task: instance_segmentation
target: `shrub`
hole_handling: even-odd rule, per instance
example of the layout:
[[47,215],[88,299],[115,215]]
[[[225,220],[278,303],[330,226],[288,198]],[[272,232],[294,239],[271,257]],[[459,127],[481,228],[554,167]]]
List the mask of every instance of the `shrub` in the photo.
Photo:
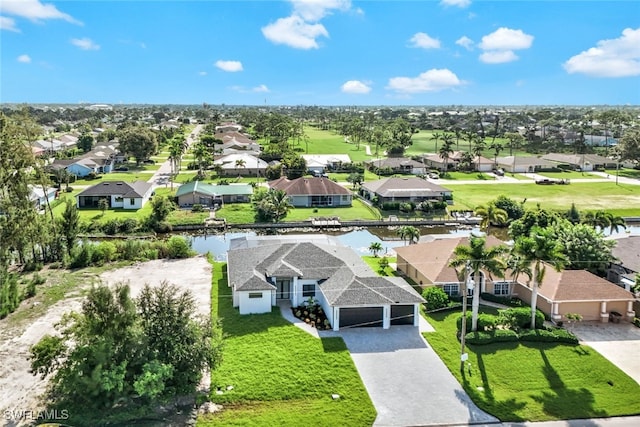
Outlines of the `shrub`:
[[[493,331],[499,323],[499,318],[495,315],[484,313],[480,313],[478,316],[477,331]],[[470,331],[472,327],[472,313],[467,312],[466,330]],[[461,331],[462,321],[462,316],[459,316],[456,322],[458,331]]]
[[398,202],[383,202],[381,208],[383,210],[390,210],[395,211],[399,210],[400,203]]
[[430,286],[423,290],[422,295],[425,300],[426,300],[425,305],[427,311],[435,310],[447,307],[449,303],[449,299],[447,295],[442,288],[435,286]]
[[169,222],[163,221],[161,222],[157,222],[153,224],[153,230],[158,233],[170,233],[172,230],[172,226]]
[[184,237],[180,236],[173,236],[168,239],[167,243],[168,249],[168,257],[172,259],[179,258],[187,258],[193,255],[191,248],[190,242]]
[[[500,318],[499,322],[511,329],[517,330],[529,328],[531,321],[531,311],[530,307],[519,307],[502,310],[500,310]],[[536,329],[542,328],[544,321],[544,314],[538,310],[536,312],[535,325]]]
[[640,328],[640,318],[636,318],[638,317],[634,318],[633,323],[635,326]]
[[70,268],[83,268],[88,266],[92,263],[93,251],[93,245],[87,241],[83,241],[72,249],[71,255]]
[[113,235],[117,234],[119,229],[120,229],[121,224],[119,219],[115,218],[114,218],[102,224],[102,230],[105,234],[109,235]]
[[524,305],[523,301],[517,298],[512,297],[495,295],[490,293],[482,293],[481,298],[487,301],[494,302],[501,304],[506,305],[513,307],[520,307]]
[[113,242],[109,242],[105,241],[95,245],[92,257],[93,262],[100,265],[106,262],[110,262],[116,259],[117,254],[117,250],[116,246]]
[[120,227],[120,232],[126,234],[134,232],[135,230],[138,226],[138,221],[134,218],[128,218],[121,222]]
[[501,330],[499,329],[494,331],[488,332],[471,332],[465,335],[465,340],[468,344],[483,345],[492,343],[497,342],[514,342],[518,341],[518,336],[515,331],[509,330]]
[[204,208],[202,204],[194,204],[192,207],[192,212],[203,212],[204,210]]
[[534,330],[527,330],[520,333],[520,340],[524,342],[557,342],[573,344],[578,344],[578,338],[570,332],[563,329],[553,329],[549,330],[545,329],[538,329]]

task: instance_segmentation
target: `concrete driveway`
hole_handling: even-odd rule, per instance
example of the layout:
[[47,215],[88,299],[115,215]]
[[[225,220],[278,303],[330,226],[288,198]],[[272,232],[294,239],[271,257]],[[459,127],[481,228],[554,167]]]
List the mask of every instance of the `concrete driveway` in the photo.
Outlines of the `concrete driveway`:
[[637,357],[640,355],[640,329],[627,322],[622,322],[618,324],[594,322],[580,322],[570,327],[570,330],[583,342],[593,348],[605,357],[640,384],[640,362]]
[[460,425],[496,423],[499,421],[477,408],[441,360],[420,335],[418,328],[411,326],[393,326],[387,330],[376,328],[360,328],[340,331],[360,375],[378,413],[374,426],[405,426]]

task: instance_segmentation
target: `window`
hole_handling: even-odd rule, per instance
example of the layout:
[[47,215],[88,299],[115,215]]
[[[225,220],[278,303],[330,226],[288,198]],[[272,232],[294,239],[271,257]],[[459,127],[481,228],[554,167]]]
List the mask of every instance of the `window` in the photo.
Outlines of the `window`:
[[116,202],[123,202],[123,197],[121,196],[116,196],[115,199]]
[[262,298],[262,293],[260,292],[250,292],[248,296],[251,299],[258,299]]
[[303,285],[303,297],[315,297],[316,292],[315,291],[315,285],[311,284],[307,284]]
[[494,294],[497,295],[509,295],[509,283],[507,282],[494,282]]
[[130,204],[131,206],[135,205],[135,198],[130,198]]
[[456,283],[452,284],[445,284],[443,285],[443,289],[446,294],[450,296],[455,296],[459,294],[459,285]]

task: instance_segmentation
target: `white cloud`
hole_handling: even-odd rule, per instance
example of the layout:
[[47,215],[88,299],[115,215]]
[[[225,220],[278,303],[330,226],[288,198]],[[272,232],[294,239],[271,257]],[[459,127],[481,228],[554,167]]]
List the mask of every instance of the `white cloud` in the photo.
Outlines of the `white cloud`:
[[306,21],[314,22],[318,21],[334,10],[346,11],[350,9],[351,5],[350,0],[291,0],[294,10],[294,14],[298,15]]
[[23,55],[18,56],[17,61],[23,63],[29,63],[31,62],[31,58],[30,56],[26,54],[21,54]]
[[0,16],[0,30],[4,30],[16,32],[20,32],[20,30],[16,27],[14,19],[2,16]]
[[534,36],[525,33],[521,30],[516,30],[502,27],[490,34],[483,36],[481,41],[478,46],[485,51],[478,58],[483,62],[493,64],[511,62],[520,58],[513,52],[515,50],[528,49],[533,44]]
[[50,19],[61,19],[74,24],[82,25],[82,23],[69,15],[60,11],[53,4],[43,4],[38,0],[6,0],[2,2],[1,9],[3,14],[13,15],[28,19],[35,22]]
[[354,94],[368,94],[371,90],[370,83],[356,80],[351,80],[344,83],[341,87],[341,91],[345,93]]
[[71,39],[71,44],[83,50],[99,50],[100,46],[95,43],[90,39],[88,38],[77,39],[73,38],[75,39]]
[[622,36],[616,39],[610,39],[598,41],[597,45],[572,57],[563,64],[564,69],[570,74],[579,73],[594,77],[626,77],[640,75],[640,28],[634,29],[628,28],[622,31]]
[[287,45],[294,48],[303,49],[317,49],[319,46],[316,39],[321,36],[328,37],[329,35],[327,31],[323,25],[318,23],[314,24],[309,23],[296,14],[288,17],[279,19],[274,23],[268,25],[262,28],[262,33],[266,38],[274,43]]
[[502,27],[492,33],[482,37],[482,40],[478,47],[484,50],[513,50],[526,49],[531,47],[534,37],[525,33],[521,30],[515,30],[503,27]]
[[428,49],[436,49],[440,48],[440,41],[431,37],[427,34],[422,32],[418,32],[410,38],[411,46],[412,47]]
[[262,84],[258,86],[253,88],[252,91],[252,92],[261,93],[266,93],[270,92],[270,91],[266,85]]
[[457,40],[456,40],[455,44],[456,44],[463,47],[468,50],[472,50],[473,48],[473,41],[469,38],[466,36],[462,36],[462,37]]
[[482,62],[492,64],[512,62],[520,58],[512,51],[508,50],[501,51],[497,50],[495,51],[490,51],[484,52],[478,57]]
[[457,7],[464,8],[468,7],[471,3],[471,0],[441,0],[440,4],[443,6],[452,6]]
[[457,87],[465,84],[454,73],[447,69],[432,69],[422,73],[416,77],[396,77],[390,78],[387,88],[397,92],[407,94],[425,92],[434,92]]
[[229,72],[236,72],[243,71],[243,67],[241,62],[239,61],[225,60],[218,60],[214,65],[218,68],[224,71]]

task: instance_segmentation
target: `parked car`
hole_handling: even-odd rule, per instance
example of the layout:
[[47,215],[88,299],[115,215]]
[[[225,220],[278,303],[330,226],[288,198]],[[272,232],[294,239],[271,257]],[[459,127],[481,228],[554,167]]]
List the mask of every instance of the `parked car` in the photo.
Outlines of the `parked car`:
[[129,168],[127,167],[122,166],[120,167],[114,168],[114,171],[129,171]]

